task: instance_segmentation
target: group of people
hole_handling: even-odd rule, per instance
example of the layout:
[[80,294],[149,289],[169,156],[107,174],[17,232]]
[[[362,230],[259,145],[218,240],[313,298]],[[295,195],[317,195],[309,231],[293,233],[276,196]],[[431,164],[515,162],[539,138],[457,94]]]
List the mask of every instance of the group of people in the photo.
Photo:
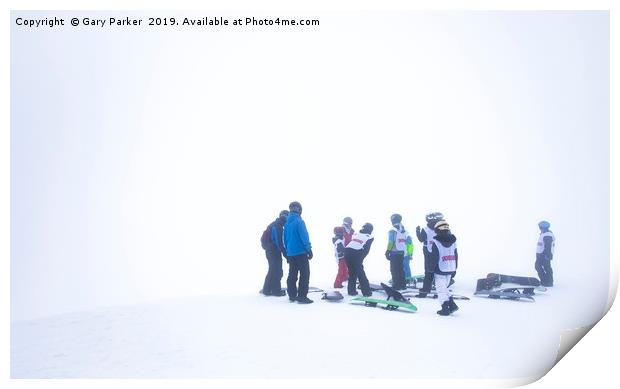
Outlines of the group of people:
[[[313,258],[312,247],[305,223],[301,217],[302,205],[294,200],[289,206],[289,210],[282,210],[277,219],[268,226],[261,239],[265,251],[269,266],[262,293],[269,296],[281,296],[288,295],[290,301],[306,304],[314,302],[307,297],[309,285],[310,271],[309,261]],[[425,298],[429,294],[434,283],[441,308],[437,313],[443,316],[450,315],[458,309],[448,288],[453,283],[458,265],[458,253],[456,239],[442,213],[434,212],[426,215],[426,226],[416,226],[416,237],[423,245],[424,265],[425,273],[422,287],[416,297]],[[341,226],[335,227],[332,240],[337,265],[337,273],[333,288],[343,288],[343,282],[347,280],[347,293],[352,296],[358,294],[356,289],[358,281],[361,292],[364,296],[372,296],[372,291],[362,263],[369,252],[374,240],[372,223],[365,223],[358,233],[353,228],[353,221],[351,217],[345,217]],[[390,263],[393,287],[398,290],[404,290],[411,275],[410,263],[414,247],[412,239],[402,223],[402,216],[394,213],[390,218],[392,226],[388,233],[388,243],[385,256]],[[549,222],[543,221],[538,224],[541,232],[538,244],[535,267],[544,286],[553,286],[553,272],[551,268],[555,241]],[[281,290],[282,268],[283,256],[289,265],[286,293]]]

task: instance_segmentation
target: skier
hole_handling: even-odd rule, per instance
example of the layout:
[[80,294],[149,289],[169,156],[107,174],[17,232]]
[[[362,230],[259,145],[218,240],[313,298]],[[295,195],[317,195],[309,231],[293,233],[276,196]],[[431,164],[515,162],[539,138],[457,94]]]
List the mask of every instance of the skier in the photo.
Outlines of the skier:
[[334,282],[334,288],[343,288],[342,282],[348,279],[348,271],[346,263],[344,259],[344,252],[345,246],[344,241],[345,227],[334,227],[334,233],[335,235],[332,239],[334,246],[335,255],[338,266],[338,270],[336,278]]
[[451,314],[459,309],[454,301],[448,288],[452,275],[455,273],[458,266],[458,255],[456,243],[456,238],[450,231],[448,223],[444,220],[440,220],[434,225],[435,237],[431,239],[429,250],[434,267],[434,277],[439,301],[441,304],[441,310],[437,311],[438,315],[446,316]]
[[411,238],[408,233],[401,224],[402,218],[401,214],[392,214],[391,219],[392,227],[388,234],[388,245],[385,254],[386,258],[390,261],[390,268],[393,284],[393,289],[402,290],[406,289],[406,283],[405,276],[407,269],[411,277],[409,265],[413,251],[413,244]]
[[[310,273],[309,261],[313,256],[308,233],[305,223],[301,217],[302,207],[299,202],[293,201],[289,206],[289,214],[283,230],[283,241],[289,264],[289,272],[287,280],[287,290],[289,297],[289,301],[304,304],[312,303],[314,301],[307,297]],[[297,288],[297,282],[299,274],[299,285]]]
[[421,292],[415,296],[424,299],[431,290],[433,279],[433,265],[430,254],[429,249],[432,240],[436,235],[433,228],[438,221],[443,219],[443,215],[439,212],[434,212],[426,215],[425,219],[427,223],[425,227],[421,228],[420,226],[416,226],[416,235],[418,240],[423,243],[424,266],[425,272],[422,289],[419,291]]
[[345,248],[351,240],[352,236],[355,231],[352,227],[352,222],[353,222],[351,217],[344,217],[343,222],[342,226],[343,226],[345,230],[344,237],[344,242]]
[[551,260],[553,259],[555,243],[555,236],[549,229],[551,224],[547,221],[542,221],[538,223],[540,233],[537,244],[535,268],[538,273],[542,286],[548,287],[552,287],[554,282],[553,277],[553,271],[551,267]]
[[266,239],[261,239],[268,263],[268,272],[265,278],[262,293],[266,296],[284,296],[286,293],[281,290],[281,279],[283,275],[282,262],[282,253],[286,257],[284,250],[283,242],[282,238],[283,228],[289,214],[288,210],[282,210],[277,219],[268,226],[265,232],[267,234]]
[[363,267],[363,260],[368,254],[374,238],[372,235],[373,227],[371,223],[365,223],[359,233],[354,233],[350,243],[346,247],[344,253],[345,261],[348,269],[349,275],[347,288],[348,294],[352,296],[357,295],[356,286],[357,279],[359,279],[361,291],[364,296],[371,296],[372,292]]

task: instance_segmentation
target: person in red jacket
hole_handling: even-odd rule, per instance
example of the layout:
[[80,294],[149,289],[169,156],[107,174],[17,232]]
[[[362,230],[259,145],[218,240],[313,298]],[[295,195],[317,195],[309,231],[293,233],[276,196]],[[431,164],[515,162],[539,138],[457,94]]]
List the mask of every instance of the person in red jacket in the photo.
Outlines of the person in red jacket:
[[335,227],[334,232],[335,236],[331,239],[334,245],[334,249],[336,261],[338,265],[338,270],[336,278],[334,282],[334,288],[343,288],[343,281],[348,280],[348,272],[346,263],[344,259],[344,252],[345,246],[344,241],[345,227]]
[[346,247],[350,242],[355,231],[352,227],[352,222],[353,222],[351,217],[344,217],[342,227],[345,229],[343,237],[344,241],[344,246]]

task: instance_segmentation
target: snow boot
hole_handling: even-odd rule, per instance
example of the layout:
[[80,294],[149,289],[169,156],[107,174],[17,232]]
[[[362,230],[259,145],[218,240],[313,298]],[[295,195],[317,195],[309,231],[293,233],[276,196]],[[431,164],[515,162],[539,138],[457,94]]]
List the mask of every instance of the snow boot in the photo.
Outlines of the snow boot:
[[437,314],[443,316],[447,316],[451,314],[450,306],[450,302],[449,301],[445,301],[442,303],[441,310],[437,311]]
[[448,301],[449,302],[449,306],[450,314],[451,314],[457,311],[459,308],[452,297],[450,297]]
[[300,304],[309,304],[313,303],[313,300],[312,300],[307,297],[303,297],[301,298],[297,298],[297,302]]
[[275,294],[272,295],[275,296],[280,296],[278,297],[284,296],[288,293],[285,292],[287,291],[281,290],[280,291],[275,293]]

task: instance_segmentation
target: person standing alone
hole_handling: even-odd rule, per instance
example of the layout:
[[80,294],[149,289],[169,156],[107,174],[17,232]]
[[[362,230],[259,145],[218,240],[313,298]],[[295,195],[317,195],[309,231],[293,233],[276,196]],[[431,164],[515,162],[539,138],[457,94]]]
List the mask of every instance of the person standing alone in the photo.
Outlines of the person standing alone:
[[551,224],[547,221],[542,221],[538,223],[540,233],[537,244],[535,268],[538,273],[542,286],[548,287],[552,287],[554,282],[553,275],[553,271],[551,267],[551,260],[553,259],[555,242],[555,236],[549,229]]
[[[283,241],[288,258],[289,264],[289,272],[287,280],[287,291],[291,302],[297,301],[298,303],[305,304],[314,302],[307,297],[310,273],[309,261],[313,256],[309,235],[305,223],[301,217],[302,207],[299,202],[293,201],[289,206],[289,215],[283,230]],[[299,276],[299,285],[296,284]]]

